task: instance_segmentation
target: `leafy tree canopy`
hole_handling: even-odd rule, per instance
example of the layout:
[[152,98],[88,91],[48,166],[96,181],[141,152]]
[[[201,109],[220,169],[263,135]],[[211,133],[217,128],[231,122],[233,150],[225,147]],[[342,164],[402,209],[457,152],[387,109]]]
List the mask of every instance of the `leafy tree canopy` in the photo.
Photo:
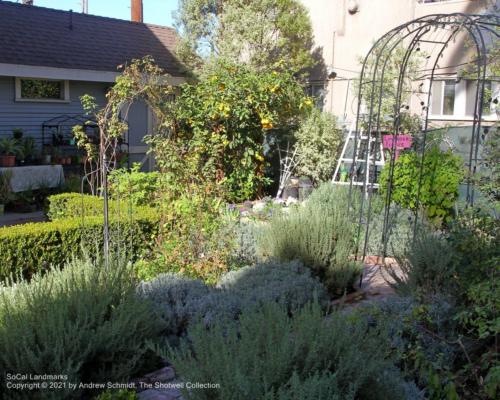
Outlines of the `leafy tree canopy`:
[[179,56],[189,67],[197,69],[214,57],[243,62],[259,70],[276,67],[276,63],[286,59],[286,67],[295,72],[300,72],[314,64],[310,51],[313,43],[312,28],[306,8],[296,0],[180,0],[179,10],[175,16],[176,24],[181,36],[177,51]]

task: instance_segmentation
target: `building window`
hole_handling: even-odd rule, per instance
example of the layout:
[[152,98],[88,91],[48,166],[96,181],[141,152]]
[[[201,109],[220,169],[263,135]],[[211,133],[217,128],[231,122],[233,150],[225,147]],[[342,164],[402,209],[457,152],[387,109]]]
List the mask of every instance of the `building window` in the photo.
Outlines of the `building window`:
[[[457,79],[451,80],[438,80],[433,82],[432,86],[430,116],[435,119],[444,119],[448,118],[455,119],[470,119],[474,117],[476,93],[477,84],[475,80]],[[496,106],[492,100],[498,97],[500,88],[499,84],[486,81],[485,85],[482,116],[483,118],[492,119],[496,118]]]
[[443,88],[443,115],[454,115],[455,95],[455,80],[447,80],[442,82]]
[[323,108],[325,97],[326,92],[324,83],[322,82],[320,83],[311,83],[307,86],[306,87],[306,95],[313,98],[316,107],[322,110]]
[[16,78],[16,101],[27,101],[50,102],[70,102],[69,93],[69,85],[68,81],[62,80],[41,79],[23,78]]

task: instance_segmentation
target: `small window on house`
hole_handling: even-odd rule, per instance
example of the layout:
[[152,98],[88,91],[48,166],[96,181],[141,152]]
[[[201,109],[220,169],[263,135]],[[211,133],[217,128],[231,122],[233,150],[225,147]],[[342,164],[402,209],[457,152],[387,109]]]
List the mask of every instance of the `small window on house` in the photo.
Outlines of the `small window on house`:
[[[475,80],[459,79],[450,80],[438,80],[433,82],[431,96],[431,106],[430,110],[431,118],[438,119],[442,117],[457,119],[471,119],[475,113],[477,84]],[[495,82],[485,81],[482,114],[483,118],[496,118],[496,108],[490,99],[498,97],[500,87]]]
[[433,81],[432,92],[431,115],[443,115],[450,116],[454,115],[455,106],[456,88],[456,84],[455,80],[444,80],[440,81]]
[[16,78],[16,100],[21,101],[69,101],[69,92],[68,81],[60,80],[42,79],[20,78]]

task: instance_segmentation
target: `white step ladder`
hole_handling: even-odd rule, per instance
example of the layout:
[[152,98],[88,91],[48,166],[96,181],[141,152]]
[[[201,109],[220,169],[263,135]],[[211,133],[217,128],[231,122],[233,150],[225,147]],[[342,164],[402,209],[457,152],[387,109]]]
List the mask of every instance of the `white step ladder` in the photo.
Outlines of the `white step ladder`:
[[[356,133],[356,121],[353,121],[350,125],[334,174],[332,178],[332,183],[340,185],[351,185],[351,173],[352,175],[352,185],[357,186],[364,186],[366,192],[371,187],[376,189],[379,187],[378,183],[371,183],[370,179],[371,169],[375,164],[375,168],[384,166],[385,162],[382,139],[379,133],[374,132],[370,135],[363,133],[362,129]],[[342,173],[342,165],[349,173]]]

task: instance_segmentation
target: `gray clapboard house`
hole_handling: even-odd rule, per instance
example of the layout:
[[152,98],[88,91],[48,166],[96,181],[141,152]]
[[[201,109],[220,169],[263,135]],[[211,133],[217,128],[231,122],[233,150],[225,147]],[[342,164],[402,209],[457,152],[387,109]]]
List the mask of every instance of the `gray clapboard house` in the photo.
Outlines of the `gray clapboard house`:
[[[77,115],[83,113],[79,97],[86,93],[94,96],[100,104],[104,104],[106,92],[118,76],[117,67],[131,60],[149,55],[171,76],[170,84],[177,85],[183,82],[182,66],[174,56],[176,33],[173,28],[129,21],[26,5],[0,0],[0,137],[11,135],[14,128],[23,129],[25,136],[33,136],[40,144],[43,122],[64,115]],[[132,105],[128,115],[130,161],[143,161],[146,147],[142,139],[151,127],[151,116],[144,104],[140,103]],[[44,87],[43,92],[38,89]]]

